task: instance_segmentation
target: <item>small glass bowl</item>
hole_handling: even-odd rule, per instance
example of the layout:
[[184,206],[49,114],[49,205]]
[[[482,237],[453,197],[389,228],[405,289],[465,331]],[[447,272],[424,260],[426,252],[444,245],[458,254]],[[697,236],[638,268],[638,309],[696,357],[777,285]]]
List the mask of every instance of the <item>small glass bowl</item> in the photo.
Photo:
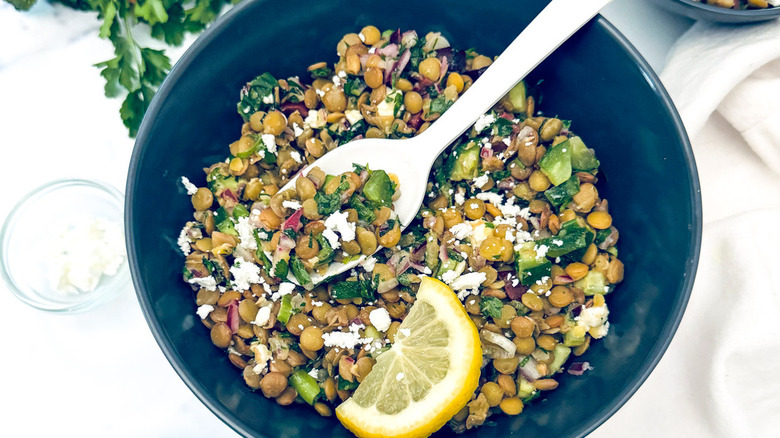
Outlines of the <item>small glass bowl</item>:
[[[66,225],[93,218],[101,218],[114,223],[124,230],[123,213],[124,196],[115,188],[102,182],[78,179],[64,179],[50,182],[31,191],[13,208],[0,231],[0,274],[13,294],[30,306],[54,313],[77,313],[89,310],[115,297],[130,286],[130,277],[126,255],[116,274],[110,276],[102,275],[94,290],[75,294],[67,294],[59,291],[50,284],[49,278],[53,275],[50,254],[52,244]],[[125,243],[122,239],[123,253]]]

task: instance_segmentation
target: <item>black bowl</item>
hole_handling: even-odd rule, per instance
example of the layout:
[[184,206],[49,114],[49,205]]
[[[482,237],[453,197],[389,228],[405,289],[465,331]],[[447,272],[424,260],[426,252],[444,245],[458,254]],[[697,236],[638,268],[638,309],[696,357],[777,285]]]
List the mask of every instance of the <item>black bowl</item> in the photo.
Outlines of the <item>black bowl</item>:
[[652,0],[653,2],[670,11],[694,19],[716,22],[737,24],[742,23],[752,23],[766,21],[780,18],[780,7],[761,9],[738,10],[709,5],[704,3],[691,0]]
[[[181,279],[183,259],[175,240],[193,208],[178,179],[184,174],[200,186],[206,183],[201,168],[226,157],[228,144],[238,135],[241,120],[235,111],[239,88],[263,71],[272,71],[278,78],[303,73],[312,62],[334,59],[336,43],[342,35],[372,23],[381,29],[400,28],[422,31],[441,30],[456,47],[476,47],[481,53],[498,54],[547,3],[543,0],[475,2],[467,0],[401,1],[389,6],[381,2],[321,1],[296,2],[248,0],[225,15],[198,39],[175,66],[149,108],[138,135],[131,162],[126,193],[126,223],[130,265],[138,297],[150,327],[168,360],[197,397],[233,429],[246,436],[350,436],[334,418],[322,418],[306,406],[281,407],[245,386],[239,372],[210,341],[207,330],[199,323],[191,290]],[[595,368],[581,377],[562,376],[560,387],[528,407],[521,416],[496,418],[496,425],[467,432],[468,436],[498,437],[515,436],[584,436],[606,420],[636,391],[660,359],[671,340],[688,301],[699,256],[701,228],[701,209],[698,179],[690,145],[680,119],[657,77],[635,50],[604,18],[593,20],[534,72],[532,82],[542,77],[543,111],[573,120],[573,127],[597,152],[603,168],[601,192],[609,199],[614,220],[621,230],[620,255],[626,266],[626,279],[609,297],[611,329],[608,337],[593,344],[584,357]]]

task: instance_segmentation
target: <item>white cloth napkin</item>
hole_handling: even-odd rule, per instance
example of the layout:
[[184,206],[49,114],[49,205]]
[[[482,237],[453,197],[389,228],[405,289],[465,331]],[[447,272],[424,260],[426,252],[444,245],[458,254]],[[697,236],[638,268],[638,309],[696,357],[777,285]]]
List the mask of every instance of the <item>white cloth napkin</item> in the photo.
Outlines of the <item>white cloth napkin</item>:
[[717,25],[701,22],[695,24],[676,44],[671,51],[661,78],[676,104],[689,133],[693,137],[700,131],[712,113],[717,110],[733,127],[741,133],[747,143],[765,162],[774,171],[780,173],[780,90],[780,20],[762,24],[737,26]]
[[774,224],[780,215],[780,21],[758,25],[728,26],[697,22],[673,47],[661,77],[681,115],[691,138],[701,181],[704,212],[704,228],[701,257],[693,293],[680,327],[664,358],[639,391],[616,415],[593,433],[592,437],[699,437],[780,437],[780,378],[777,373],[780,356],[780,292],[773,278],[780,236]]

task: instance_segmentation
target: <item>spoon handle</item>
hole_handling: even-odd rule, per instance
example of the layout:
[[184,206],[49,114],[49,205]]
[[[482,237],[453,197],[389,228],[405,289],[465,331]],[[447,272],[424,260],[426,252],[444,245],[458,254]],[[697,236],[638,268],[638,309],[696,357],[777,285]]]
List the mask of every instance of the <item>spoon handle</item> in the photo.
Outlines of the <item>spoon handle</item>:
[[552,0],[516,38],[468,90],[434,123],[419,137],[420,141],[419,145],[425,144],[424,150],[418,149],[418,153],[423,152],[431,162],[452,142],[464,132],[516,84],[521,80],[612,0]]

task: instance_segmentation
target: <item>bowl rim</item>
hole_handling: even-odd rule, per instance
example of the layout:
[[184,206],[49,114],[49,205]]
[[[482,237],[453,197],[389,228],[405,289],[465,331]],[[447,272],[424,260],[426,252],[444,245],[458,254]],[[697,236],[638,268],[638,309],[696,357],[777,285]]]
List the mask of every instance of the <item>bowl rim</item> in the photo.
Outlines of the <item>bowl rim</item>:
[[[110,184],[100,180],[79,178],[59,178],[39,185],[23,195],[21,199],[15,203],[0,229],[0,275],[7,287],[16,298],[33,308],[55,314],[69,314],[82,313],[114,298],[122,289],[117,287],[102,294],[85,294],[84,299],[70,304],[58,305],[48,305],[40,300],[31,299],[27,295],[12,277],[8,266],[7,245],[14,225],[21,218],[20,213],[26,205],[54,192],[75,187],[82,187],[97,190],[107,195],[116,206],[121,208],[125,201],[124,196],[117,188]],[[122,275],[127,277],[130,272],[123,267],[129,264],[127,256],[115,276],[126,286],[130,284],[130,278],[121,279]]]
[[704,10],[720,13],[733,16],[752,17],[759,15],[780,16],[780,7],[776,7],[759,9],[733,9],[710,5],[700,1],[688,0],[674,0],[674,1]]
[[[215,38],[246,9],[261,0],[247,0],[234,7],[219,18],[216,23],[205,30],[184,53],[180,59],[173,67],[151,102],[139,129],[130,163],[125,194],[125,234],[128,258],[133,284],[146,321],[155,339],[168,361],[187,386],[200,401],[229,427],[241,435],[249,437],[253,434],[234,413],[222,407],[205,389],[182,364],[184,360],[176,353],[173,343],[165,335],[161,323],[152,317],[154,309],[141,278],[140,268],[135,261],[138,255],[134,242],[133,209],[135,175],[145,148],[152,123],[172,89],[173,85],[184,73],[203,48]],[[584,437],[601,425],[623,406],[644,382],[657,365],[670,344],[683,316],[692,291],[700,254],[702,233],[702,209],[700,183],[691,144],[679,113],[657,75],[635,47],[606,18],[599,14],[589,22],[593,25],[601,26],[634,61],[672,120],[675,132],[682,142],[688,174],[691,180],[690,197],[692,212],[689,243],[690,256],[687,262],[681,292],[677,297],[673,313],[659,338],[664,340],[650,350],[646,364],[639,373],[632,377],[611,405],[599,411],[588,421],[582,424],[573,436]]]
[[762,9],[733,9],[720,7],[693,0],[654,0],[655,3],[669,10],[688,17],[694,19],[726,24],[748,24],[769,21],[780,18],[780,6]]

